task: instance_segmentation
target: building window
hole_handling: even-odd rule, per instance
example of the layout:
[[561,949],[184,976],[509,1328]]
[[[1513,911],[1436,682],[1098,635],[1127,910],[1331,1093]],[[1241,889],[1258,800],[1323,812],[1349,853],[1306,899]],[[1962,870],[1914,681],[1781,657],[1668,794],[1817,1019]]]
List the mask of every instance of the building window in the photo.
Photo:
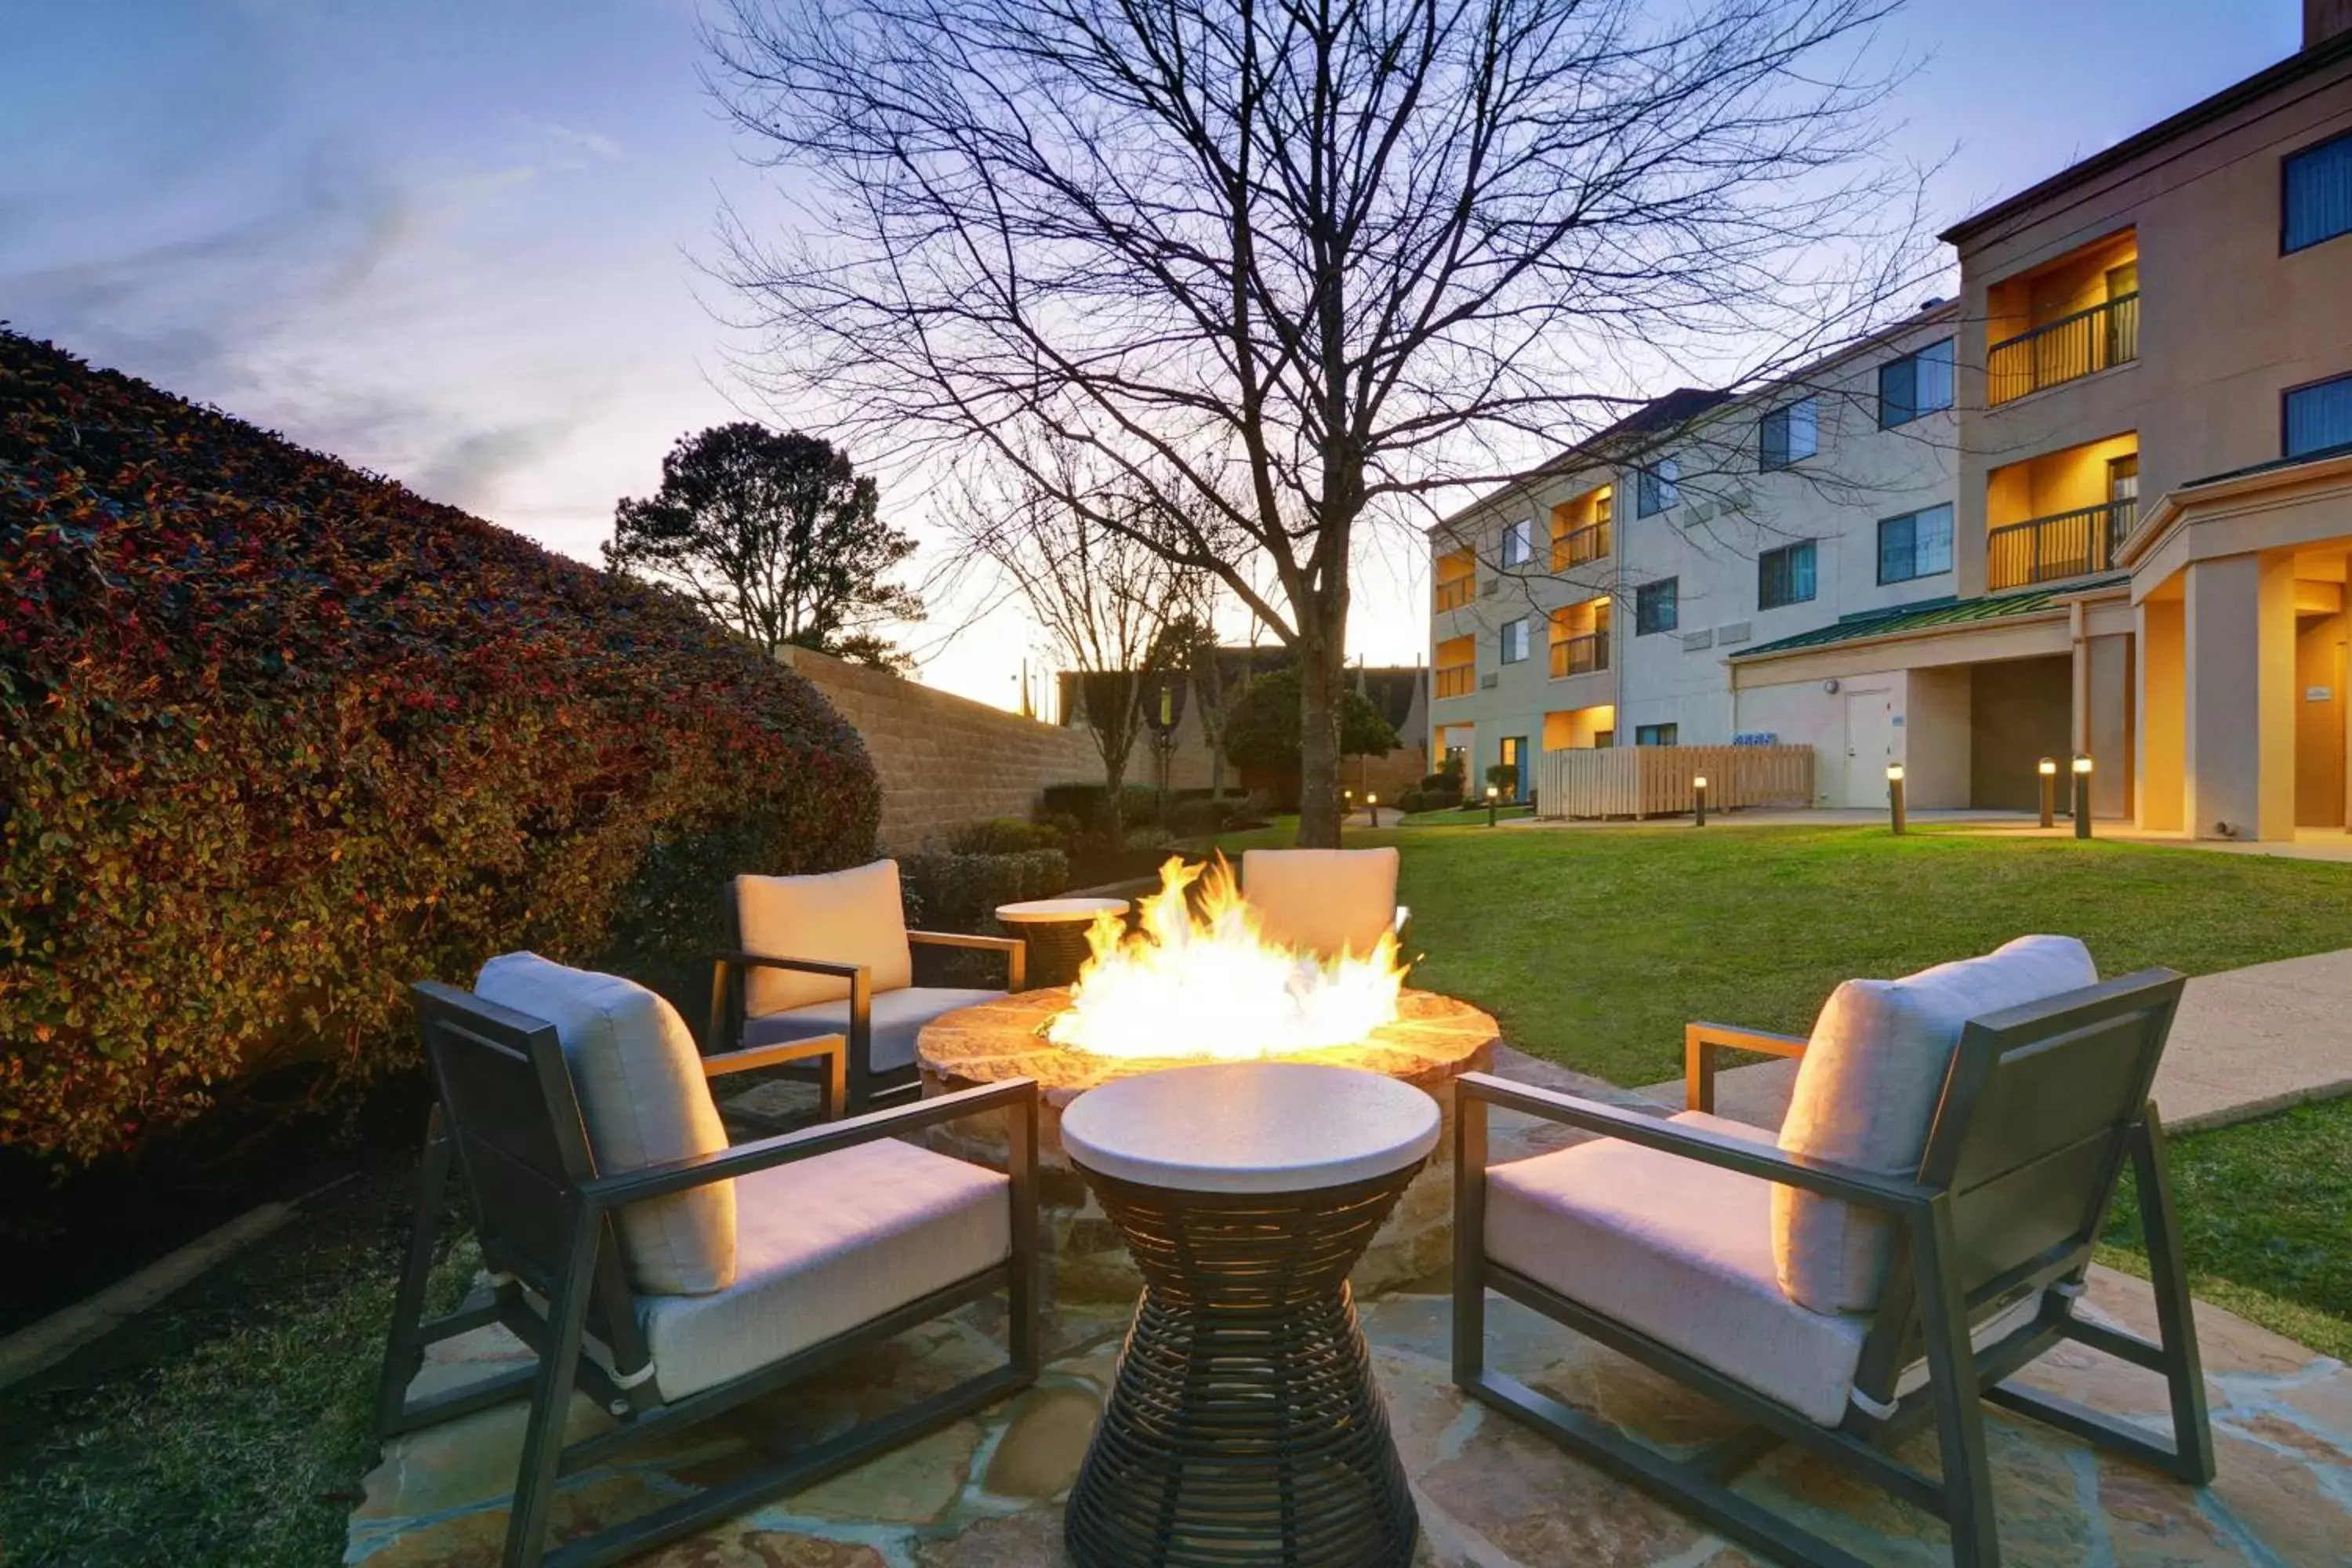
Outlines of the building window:
[[1507,525],[1502,534],[1500,564],[1506,568],[1525,565],[1532,554],[1532,520],[1523,519]]
[[1759,423],[1759,459],[1761,470],[1769,471],[1787,468],[1815,454],[1818,449],[1818,402],[1810,396],[1767,414]]
[[1665,510],[1678,502],[1679,463],[1672,456],[1660,458],[1654,465],[1640,468],[1637,477],[1636,517],[1648,517]]
[[1952,405],[1954,390],[1953,340],[1948,338],[1880,366],[1878,381],[1878,422],[1881,428],[1892,428]]
[[1678,723],[1665,723],[1641,725],[1636,727],[1635,743],[1637,747],[1662,746],[1673,746],[1678,744]]
[[1953,507],[1943,504],[1881,521],[1878,525],[1878,582],[1883,584],[1898,583],[1952,571]]
[[1675,631],[1678,626],[1678,578],[1670,578],[1641,585],[1635,590],[1636,636]]
[[2284,455],[2293,458],[2352,442],[2352,374],[2289,390],[2284,395]]
[[1763,610],[1811,601],[1815,597],[1815,542],[1806,541],[1762,552],[1759,557],[1759,609]]
[[1500,662],[1506,665],[1525,661],[1528,656],[1529,640],[1528,621],[1524,617],[1504,623],[1500,629]]
[[2293,252],[2352,232],[2352,133],[2347,133],[2286,157],[2283,164],[2282,250]]

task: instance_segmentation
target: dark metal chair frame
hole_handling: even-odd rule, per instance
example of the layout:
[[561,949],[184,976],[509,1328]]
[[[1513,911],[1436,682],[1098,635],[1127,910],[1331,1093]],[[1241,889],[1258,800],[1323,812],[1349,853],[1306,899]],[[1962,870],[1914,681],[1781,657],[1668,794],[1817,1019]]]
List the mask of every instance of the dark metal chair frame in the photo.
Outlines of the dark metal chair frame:
[[[1970,1021],[1955,1054],[1918,1173],[1906,1180],[1790,1155],[1774,1148],[1474,1073],[1460,1079],[1454,1339],[1454,1381],[1473,1396],[1677,1505],[1743,1548],[1808,1568],[1868,1568],[1861,1560],[1730,1489],[1736,1474],[1781,1443],[1793,1443],[1946,1521],[1958,1568],[1998,1568],[2000,1550],[1979,1397],[2198,1486],[2211,1481],[2216,1465],[2160,1120],[2147,1092],[2185,981],[2172,971],[2154,970]],[[1897,1247],[1854,1381],[1880,1416],[1852,1405],[1839,1427],[1825,1427],[1644,1333],[1640,1324],[1610,1319],[1484,1256],[1488,1108],[1496,1106],[1840,1200],[1890,1216],[1899,1227]],[[1483,1314],[1490,1288],[1748,1417],[1756,1426],[1689,1459],[1675,1459],[1486,1367]],[[2073,1310],[2126,1160],[2135,1171],[2161,1342],[2075,1318]],[[2163,1375],[2168,1387],[2172,1439],[2008,1380],[2048,1350],[2070,1340]],[[1722,1048],[1800,1056],[1803,1040],[1695,1024],[1686,1040],[1692,1108],[1711,1107],[1714,1054]],[[2032,1320],[1980,1350],[1971,1346],[1971,1327],[2037,1290],[2044,1292]],[[1932,1424],[1938,1438],[1942,1476],[1921,1474],[1888,1450]],[[1896,1378],[1925,1352],[1927,1383],[1897,1398]]]
[[[1034,1382],[1040,1363],[1035,1083],[1020,1079],[744,1143],[709,1154],[606,1175],[598,1171],[554,1026],[452,987],[424,982],[412,995],[436,1092],[425,1145],[419,1205],[397,1291],[373,1425],[377,1442],[529,1394],[531,1403],[502,1562],[506,1568],[601,1568],[845,1469]],[[1010,1258],[751,1373],[672,1401],[660,1390],[618,1252],[614,1215],[624,1206],[1000,1109],[1010,1127]],[[546,1549],[550,1506],[560,1479],[623,1456],[835,1365],[856,1351],[1002,1290],[1008,1300],[1006,1363],[750,1473],[551,1552]],[[423,1321],[428,1279],[452,1161],[463,1168],[493,1289],[437,1320]],[[406,1392],[429,1345],[496,1322],[536,1352],[536,1362],[412,1405]],[[823,1058],[835,1089],[842,1081],[845,1041],[837,1034],[704,1059],[707,1077]],[[622,1421],[616,1429],[565,1445],[564,1412],[575,1386]],[[583,1351],[591,1334],[608,1351],[611,1373]]]
[[[846,1110],[851,1113],[920,1096],[919,1075],[913,1066],[877,1072],[872,1064],[871,1017],[873,990],[868,966],[744,951],[731,883],[723,913],[728,950],[714,960],[709,1026],[704,1049],[713,1052],[740,1042],[746,1023],[745,974],[751,968],[766,967],[834,977],[849,982],[851,1016],[847,1037]],[[1026,947],[1022,939],[908,929],[905,933],[910,946],[998,952],[1006,955],[1009,994],[1024,989]]]

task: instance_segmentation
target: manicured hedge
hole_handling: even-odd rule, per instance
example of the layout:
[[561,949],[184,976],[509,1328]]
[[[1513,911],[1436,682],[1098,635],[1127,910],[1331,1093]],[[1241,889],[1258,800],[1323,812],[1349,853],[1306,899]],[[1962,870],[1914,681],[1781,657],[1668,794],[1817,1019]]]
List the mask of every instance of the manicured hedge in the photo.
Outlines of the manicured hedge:
[[39,342],[0,332],[0,1142],[84,1161],[195,1115],[227,1079],[285,1061],[320,1063],[323,1086],[349,1089],[414,1059],[404,987],[420,975],[462,981],[487,954],[520,947],[621,969],[677,992],[694,1019],[726,876],[835,868],[872,853],[879,792],[863,744],[807,683],[666,596],[548,553],[518,536]]

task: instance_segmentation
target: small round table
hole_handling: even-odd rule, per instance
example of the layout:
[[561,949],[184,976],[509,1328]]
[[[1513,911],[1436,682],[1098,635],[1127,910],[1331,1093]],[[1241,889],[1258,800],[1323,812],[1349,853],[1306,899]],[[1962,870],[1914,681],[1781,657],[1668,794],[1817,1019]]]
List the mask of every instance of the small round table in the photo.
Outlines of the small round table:
[[1100,897],[1072,897],[1024,901],[999,906],[994,912],[997,920],[1026,942],[1026,985],[1032,988],[1066,985],[1074,981],[1088,953],[1087,934],[1098,914],[1126,915],[1130,906],[1126,899]]
[[1269,1061],[1175,1068],[1118,1080],[1073,1100],[1062,1121],[1063,1143],[1133,1255],[1146,1283],[1108,1402],[1066,1510],[1066,1542],[1078,1568],[1231,1568],[1257,1563],[1292,1568],[1406,1568],[1418,1523],[1346,1281],[1349,1270],[1440,1139],[1440,1110],[1429,1095],[1375,1072]]

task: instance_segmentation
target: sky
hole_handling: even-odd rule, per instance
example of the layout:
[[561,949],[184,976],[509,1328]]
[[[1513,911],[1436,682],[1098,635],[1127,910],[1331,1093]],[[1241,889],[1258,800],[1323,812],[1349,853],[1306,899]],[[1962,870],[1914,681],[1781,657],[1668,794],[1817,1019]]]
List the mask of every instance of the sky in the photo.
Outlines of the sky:
[[[373,469],[582,559],[595,560],[619,498],[651,494],[663,454],[679,436],[758,409],[729,374],[728,291],[709,276],[722,201],[756,226],[802,221],[765,172],[751,166],[703,88],[695,0],[0,0],[0,321]],[[1937,228],[2294,51],[2301,34],[2297,0],[1911,0],[1888,38],[1924,62],[1887,111],[1901,122],[1892,150],[1938,168],[1927,193]],[[922,581],[945,552],[917,489],[885,489],[883,509],[926,543],[913,572],[934,613],[901,637],[928,682],[1003,706],[1018,706],[1022,661],[1047,662],[1016,606],[966,580]],[[1426,657],[1425,568],[1412,531],[1396,527],[1370,539],[1358,565],[1349,653],[1377,665]]]

